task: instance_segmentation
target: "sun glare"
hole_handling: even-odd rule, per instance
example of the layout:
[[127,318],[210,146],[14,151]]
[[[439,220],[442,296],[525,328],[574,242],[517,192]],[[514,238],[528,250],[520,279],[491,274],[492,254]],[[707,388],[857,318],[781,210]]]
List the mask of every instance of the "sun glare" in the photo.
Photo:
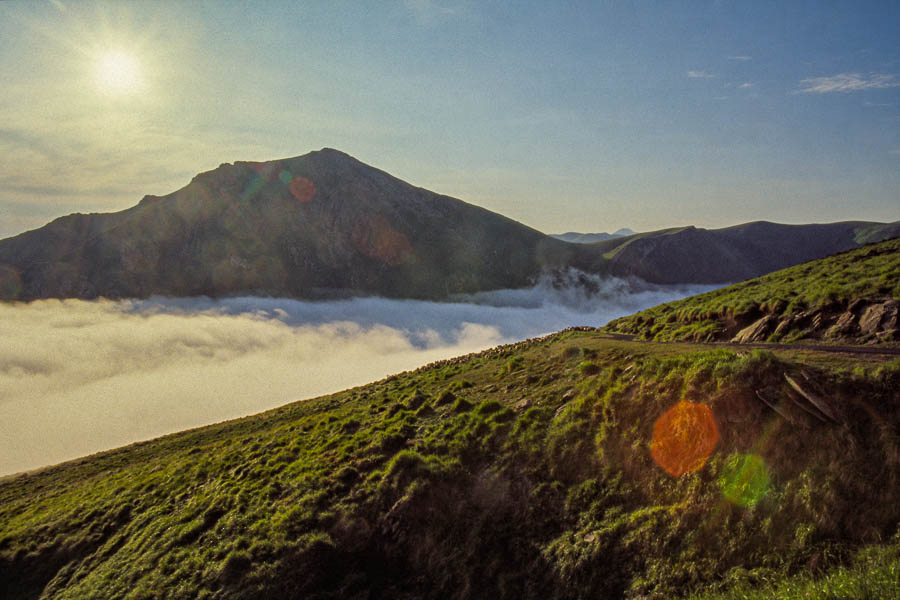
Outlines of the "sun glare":
[[119,95],[135,91],[139,84],[140,76],[139,65],[133,56],[118,50],[111,50],[100,55],[97,60],[96,67],[97,82],[103,92]]

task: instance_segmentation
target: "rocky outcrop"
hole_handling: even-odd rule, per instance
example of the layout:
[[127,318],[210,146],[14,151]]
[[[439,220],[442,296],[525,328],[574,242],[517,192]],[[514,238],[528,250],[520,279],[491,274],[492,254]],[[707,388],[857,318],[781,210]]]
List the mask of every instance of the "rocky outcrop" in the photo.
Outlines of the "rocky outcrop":
[[776,326],[777,318],[773,315],[765,315],[747,327],[739,331],[737,335],[730,341],[738,343],[744,343],[765,340]]
[[900,307],[900,302],[893,300],[889,300],[879,303],[870,305],[865,310],[859,320],[859,327],[862,333],[868,335],[876,335],[882,332],[896,331],[898,327],[898,307]]
[[761,317],[739,331],[730,341],[738,343],[764,342],[774,338],[780,340],[792,335],[795,339],[823,339],[853,343],[864,342],[892,341],[900,338],[900,300],[877,298],[858,298],[847,304],[834,304],[822,306],[793,315],[780,315],[768,314]]

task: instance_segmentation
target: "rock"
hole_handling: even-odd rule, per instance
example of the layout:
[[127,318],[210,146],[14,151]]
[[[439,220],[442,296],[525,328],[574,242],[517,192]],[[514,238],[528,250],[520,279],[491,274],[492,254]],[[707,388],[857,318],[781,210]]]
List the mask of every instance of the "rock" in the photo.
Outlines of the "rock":
[[860,330],[865,334],[874,334],[880,331],[885,331],[897,328],[898,308],[900,302],[893,300],[890,300],[871,305],[863,312],[860,318],[859,323]]
[[798,328],[803,328],[808,326],[811,322],[814,317],[821,312],[821,309],[816,308],[807,310],[800,313],[794,317],[794,325]]
[[762,340],[767,337],[773,328],[777,319],[772,315],[766,315],[740,331],[731,341],[738,343],[743,343]]
[[836,323],[826,331],[825,336],[828,337],[839,337],[843,335],[851,334],[856,328],[856,322],[857,316],[850,309],[840,315]]
[[795,320],[793,317],[789,316],[780,321],[775,329],[774,333],[779,335],[787,332]]
[[820,330],[823,326],[825,318],[825,312],[820,310],[815,313],[812,319],[812,328],[815,330]]
[[527,410],[532,404],[531,398],[524,398],[516,402],[513,406],[514,410],[521,412]]

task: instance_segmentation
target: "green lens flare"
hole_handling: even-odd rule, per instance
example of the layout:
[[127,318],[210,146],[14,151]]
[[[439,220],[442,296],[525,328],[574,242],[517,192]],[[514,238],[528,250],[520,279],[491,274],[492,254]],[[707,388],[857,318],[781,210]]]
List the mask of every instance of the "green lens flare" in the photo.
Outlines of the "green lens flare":
[[265,178],[259,175],[256,175],[252,177],[243,191],[241,197],[243,202],[249,202],[256,196],[265,184],[266,182]]
[[719,483],[725,497],[733,503],[746,507],[752,506],[759,502],[768,492],[771,487],[771,480],[764,461],[760,456],[753,454],[738,454],[731,457],[724,469],[724,473],[719,479]]

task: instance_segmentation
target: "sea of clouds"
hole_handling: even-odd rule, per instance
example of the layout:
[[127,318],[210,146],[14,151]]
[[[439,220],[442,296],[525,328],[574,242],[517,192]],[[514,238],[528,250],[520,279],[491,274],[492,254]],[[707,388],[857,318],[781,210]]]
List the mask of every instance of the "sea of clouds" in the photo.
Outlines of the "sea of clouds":
[[600,326],[611,319],[661,303],[709,290],[710,286],[653,286],[633,281],[602,279],[573,273],[564,278],[546,279],[530,289],[487,292],[439,303],[370,297],[324,302],[271,298],[160,298],[114,301],[48,300],[0,305],[0,475],[31,469],[175,431],[260,412],[293,401],[338,391],[439,360],[580,325]]

